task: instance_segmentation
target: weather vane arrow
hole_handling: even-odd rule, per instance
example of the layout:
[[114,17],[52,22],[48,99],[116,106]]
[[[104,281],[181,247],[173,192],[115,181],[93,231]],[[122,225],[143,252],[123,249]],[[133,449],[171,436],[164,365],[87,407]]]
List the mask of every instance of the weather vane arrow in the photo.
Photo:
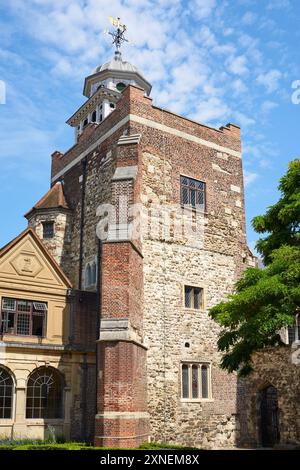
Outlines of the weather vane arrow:
[[113,32],[108,31],[108,35],[109,34],[113,37],[113,41],[112,43],[116,46],[115,57],[119,59],[121,58],[121,54],[120,49],[123,42],[128,42],[127,38],[125,37],[125,33],[127,29],[126,25],[122,24],[119,17],[114,19],[111,15],[109,18],[110,23],[116,28]]

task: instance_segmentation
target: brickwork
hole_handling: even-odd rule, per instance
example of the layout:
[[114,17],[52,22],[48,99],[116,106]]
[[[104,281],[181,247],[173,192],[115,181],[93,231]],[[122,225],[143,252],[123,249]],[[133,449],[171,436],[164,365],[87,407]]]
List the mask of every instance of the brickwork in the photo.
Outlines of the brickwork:
[[[199,124],[153,106],[150,98],[145,97],[143,91],[130,85],[121,94],[115,110],[99,125],[89,125],[79,139],[78,143],[63,155],[55,151],[52,160],[52,184],[63,178],[65,198],[73,214],[69,257],[63,268],[75,287],[79,289],[80,268],[84,271],[86,264],[97,257],[96,227],[101,217],[96,209],[102,204],[114,204],[119,220],[131,222],[130,209],[133,204],[142,203],[148,214],[156,216],[147,222],[142,237],[126,241],[126,234],[118,227],[124,239],[115,240],[111,232],[102,247],[101,274],[101,324],[98,357],[97,411],[95,425],[95,440],[96,444],[132,447],[150,439],[213,447],[226,447],[234,445],[239,436],[239,423],[237,417],[237,381],[234,375],[229,376],[219,369],[220,356],[216,345],[219,328],[208,316],[208,309],[231,292],[234,284],[245,267],[255,262],[246,245],[240,133],[238,126],[228,125],[218,130]],[[212,372],[212,399],[195,402],[182,402],[181,397],[181,363],[188,360],[210,362]],[[181,214],[180,189],[180,174],[206,182],[206,207],[204,213],[188,212]],[[205,307],[200,311],[191,311],[184,308],[183,289],[185,284],[204,287]],[[178,233],[175,222],[181,219],[190,220],[193,227],[200,223],[201,230],[192,234]],[[126,198],[126,205],[120,205],[120,198]],[[158,231],[152,231],[153,219]],[[78,335],[85,335],[83,326]],[[80,258],[80,243],[84,249]],[[78,404],[82,392],[78,389]],[[81,416],[75,403],[76,415]],[[130,142],[132,135],[139,137]]]

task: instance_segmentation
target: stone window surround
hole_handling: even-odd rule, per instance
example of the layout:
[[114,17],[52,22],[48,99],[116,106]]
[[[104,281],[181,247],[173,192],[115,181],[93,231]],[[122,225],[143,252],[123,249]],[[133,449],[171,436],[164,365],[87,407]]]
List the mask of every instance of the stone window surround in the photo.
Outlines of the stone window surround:
[[[200,180],[189,174],[187,174],[180,172],[179,180],[180,192],[179,196],[180,200],[180,204],[182,208],[191,210],[192,211],[202,214],[206,215],[208,213],[207,210],[207,185],[206,181]],[[182,197],[181,188],[182,190],[181,178],[186,178],[197,181],[203,183],[204,183],[204,192],[203,190],[204,196],[204,208],[202,209],[193,206],[189,204],[183,204],[182,201]]]
[[[206,286],[203,282],[199,284],[192,281],[186,280],[184,280],[182,284],[181,291],[182,306],[184,311],[187,312],[194,312],[192,313],[202,312],[206,311]],[[185,287],[187,286],[202,289],[202,305],[200,309],[190,308],[186,307],[185,304]]]
[[[180,384],[180,403],[194,403],[213,402],[214,400],[212,396],[212,364],[210,361],[200,360],[195,360],[187,359],[180,362],[179,370]],[[200,365],[204,365],[208,367],[208,398],[182,398],[183,393],[182,370],[182,365],[188,365],[192,366],[195,365],[199,366]],[[191,391],[191,388],[192,377],[189,373],[189,387]]]
[[[55,236],[55,220],[53,219],[48,219],[46,220],[42,220],[41,222],[42,230],[43,240],[52,240]],[[46,236],[47,234],[47,230],[49,230],[49,227],[51,224],[51,236]],[[47,227],[48,225],[48,228],[45,227]]]

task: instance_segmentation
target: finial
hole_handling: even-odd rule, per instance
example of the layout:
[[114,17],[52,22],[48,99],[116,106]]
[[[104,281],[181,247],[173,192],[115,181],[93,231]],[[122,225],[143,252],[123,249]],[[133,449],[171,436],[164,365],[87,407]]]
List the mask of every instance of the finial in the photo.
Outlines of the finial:
[[113,32],[107,32],[113,37],[113,41],[112,43],[116,45],[115,56],[116,60],[121,60],[121,53],[120,49],[123,42],[128,42],[128,41],[125,37],[125,32],[127,29],[126,25],[121,24],[120,19],[119,17],[115,19],[111,16],[109,18],[110,23],[117,29]]

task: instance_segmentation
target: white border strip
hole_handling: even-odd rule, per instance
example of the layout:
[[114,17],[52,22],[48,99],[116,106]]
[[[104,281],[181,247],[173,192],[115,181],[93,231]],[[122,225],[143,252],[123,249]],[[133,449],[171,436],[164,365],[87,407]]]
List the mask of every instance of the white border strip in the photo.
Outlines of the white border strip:
[[199,144],[221,152],[223,152],[235,157],[241,158],[242,153],[219,145],[176,129],[136,115],[129,114],[118,123],[106,133],[87,149],[66,166],[52,178],[52,182],[56,181],[57,179],[68,171],[79,162],[87,155],[92,151],[97,148],[100,144],[108,138],[114,133],[121,127],[129,121],[132,121],[176,136]]
[[130,119],[130,115],[128,115],[124,118],[113,127],[96,141],[96,142],[89,147],[77,157],[73,160],[54,176],[51,181],[53,182],[63,175],[79,162],[87,155],[92,151],[96,149],[100,144],[108,138],[120,128],[127,123]]

